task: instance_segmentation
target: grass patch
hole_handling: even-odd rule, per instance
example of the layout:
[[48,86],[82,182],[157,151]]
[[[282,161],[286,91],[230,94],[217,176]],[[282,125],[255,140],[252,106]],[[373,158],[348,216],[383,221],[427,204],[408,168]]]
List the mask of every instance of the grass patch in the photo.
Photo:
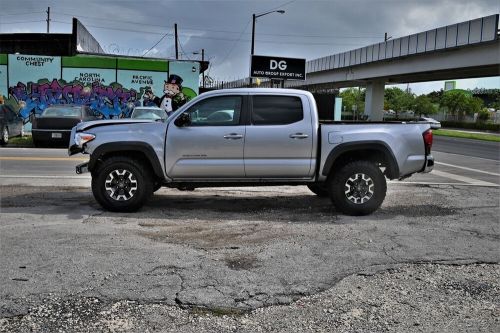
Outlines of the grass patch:
[[32,136],[26,136],[22,137],[18,136],[19,137],[13,137],[9,138],[8,146],[12,145],[27,146],[33,146]]
[[500,142],[500,136],[484,133],[472,133],[464,132],[453,130],[448,130],[441,129],[437,130],[433,130],[433,134],[437,136],[442,136],[462,138],[472,139],[479,140],[487,141]]

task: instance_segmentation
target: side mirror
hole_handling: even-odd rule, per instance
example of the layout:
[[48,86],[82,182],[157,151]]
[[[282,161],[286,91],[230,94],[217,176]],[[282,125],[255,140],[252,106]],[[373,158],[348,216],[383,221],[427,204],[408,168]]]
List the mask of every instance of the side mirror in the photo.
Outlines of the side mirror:
[[174,122],[175,125],[179,127],[185,127],[190,125],[191,123],[191,115],[188,113],[183,113],[177,117]]

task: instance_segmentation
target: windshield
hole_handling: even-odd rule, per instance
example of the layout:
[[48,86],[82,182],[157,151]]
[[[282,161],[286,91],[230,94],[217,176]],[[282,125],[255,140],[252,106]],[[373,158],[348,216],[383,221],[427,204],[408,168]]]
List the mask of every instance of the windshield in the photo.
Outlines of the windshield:
[[135,108],[133,112],[131,118],[146,119],[151,119],[155,120],[160,119],[165,119],[168,117],[165,111],[161,109],[153,109],[139,108]]
[[48,108],[44,110],[40,117],[73,117],[71,118],[78,117],[76,118],[81,117],[81,108],[79,107],[48,107]]

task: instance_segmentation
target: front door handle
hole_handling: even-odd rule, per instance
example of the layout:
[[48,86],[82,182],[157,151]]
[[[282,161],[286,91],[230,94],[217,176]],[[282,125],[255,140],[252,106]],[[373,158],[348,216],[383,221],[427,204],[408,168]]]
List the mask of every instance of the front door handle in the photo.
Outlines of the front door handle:
[[291,134],[289,137],[293,139],[304,139],[308,138],[308,135],[303,133],[294,133],[296,134]]
[[241,139],[244,137],[242,136],[244,135],[235,133],[232,133],[224,135],[224,138],[227,139],[233,139],[231,140]]

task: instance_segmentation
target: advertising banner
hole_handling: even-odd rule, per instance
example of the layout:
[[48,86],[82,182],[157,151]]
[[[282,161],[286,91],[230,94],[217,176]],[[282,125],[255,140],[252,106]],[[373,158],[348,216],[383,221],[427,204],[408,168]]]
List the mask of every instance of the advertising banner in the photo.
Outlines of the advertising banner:
[[251,61],[251,70],[250,77],[262,77],[274,79],[297,80],[306,80],[306,63],[305,59],[289,58],[267,56],[253,55]]

